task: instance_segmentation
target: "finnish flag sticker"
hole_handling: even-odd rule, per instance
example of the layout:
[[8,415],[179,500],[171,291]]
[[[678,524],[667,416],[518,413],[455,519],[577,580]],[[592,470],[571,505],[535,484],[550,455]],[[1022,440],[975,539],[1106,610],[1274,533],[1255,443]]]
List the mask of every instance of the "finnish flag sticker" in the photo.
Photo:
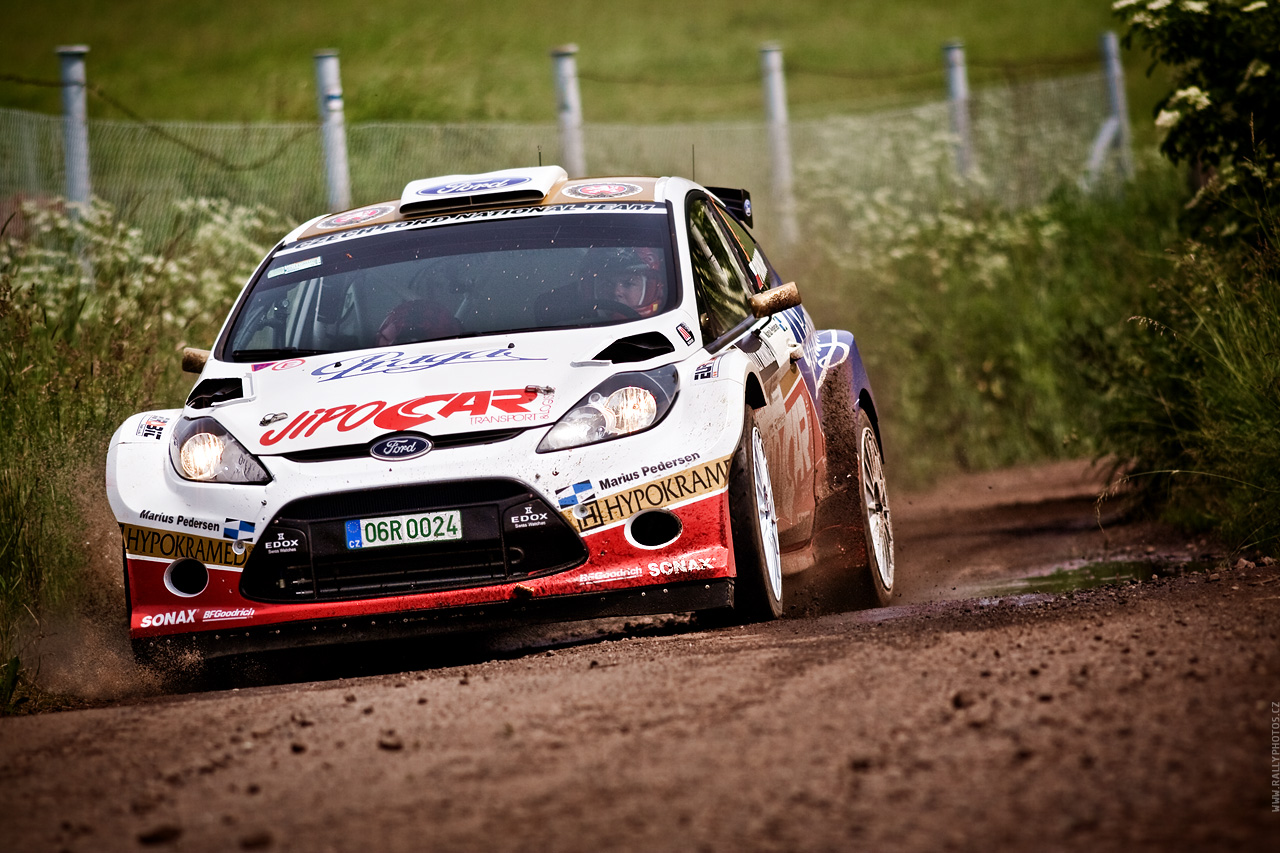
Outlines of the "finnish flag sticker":
[[567,508],[586,503],[595,499],[595,488],[591,481],[586,480],[558,490],[556,494],[560,508]]

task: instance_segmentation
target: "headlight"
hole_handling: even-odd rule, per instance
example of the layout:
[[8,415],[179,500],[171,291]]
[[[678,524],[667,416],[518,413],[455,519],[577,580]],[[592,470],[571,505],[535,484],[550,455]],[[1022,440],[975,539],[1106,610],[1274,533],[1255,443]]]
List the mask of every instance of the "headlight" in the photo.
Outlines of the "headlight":
[[675,398],[678,385],[678,375],[674,364],[648,371],[618,374],[603,382],[560,419],[539,444],[537,452],[556,451],[605,441],[646,430],[662,420]]
[[265,484],[272,479],[257,460],[215,419],[205,417],[180,421],[174,431],[170,449],[171,460],[176,470],[184,479],[207,482],[247,484]]

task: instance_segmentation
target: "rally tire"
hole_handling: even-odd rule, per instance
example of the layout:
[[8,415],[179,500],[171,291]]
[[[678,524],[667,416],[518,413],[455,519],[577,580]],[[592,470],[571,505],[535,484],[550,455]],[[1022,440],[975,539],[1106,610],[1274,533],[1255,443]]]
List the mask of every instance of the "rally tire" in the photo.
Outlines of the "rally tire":
[[876,433],[866,413],[859,408],[856,417],[856,428],[858,509],[865,543],[867,568],[859,574],[855,583],[857,597],[864,606],[888,606],[893,595],[895,579],[894,547],[891,517],[883,469],[883,458]]
[[734,613],[738,620],[750,622],[777,619],[783,614],[781,561],[776,510],[762,435],[756,425],[752,409],[745,408],[743,433],[731,466],[729,492],[731,530],[736,572]]

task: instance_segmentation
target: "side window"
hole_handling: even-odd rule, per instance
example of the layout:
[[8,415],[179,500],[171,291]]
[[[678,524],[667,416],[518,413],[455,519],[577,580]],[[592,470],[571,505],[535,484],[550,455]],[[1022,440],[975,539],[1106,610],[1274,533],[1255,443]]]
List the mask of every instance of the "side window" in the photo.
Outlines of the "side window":
[[747,294],[755,291],[725,236],[716,225],[710,202],[704,198],[695,198],[689,205],[689,239],[697,306],[704,340],[715,340],[751,314]]
[[238,323],[237,333],[230,346],[231,351],[240,350],[271,349],[299,345],[299,317],[301,313],[298,309],[317,287],[319,279],[310,279],[275,288],[263,288],[256,291]]
[[749,261],[749,270],[755,279],[754,293],[780,285],[781,280],[763,252],[750,233],[738,220],[724,210],[716,208],[722,221],[736,240],[744,255]]

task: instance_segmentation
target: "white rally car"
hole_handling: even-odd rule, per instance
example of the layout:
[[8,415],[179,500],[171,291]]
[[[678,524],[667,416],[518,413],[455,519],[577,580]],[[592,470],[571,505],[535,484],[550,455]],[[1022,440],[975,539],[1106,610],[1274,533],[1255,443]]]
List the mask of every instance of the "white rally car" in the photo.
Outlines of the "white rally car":
[[703,187],[679,177],[572,180],[553,166],[412,181],[399,200],[314,219],[295,229],[265,258],[235,304],[210,353],[191,352],[199,378],[182,409],[145,412],[127,419],[112,438],[105,471],[111,507],[121,525],[131,637],[140,656],[167,646],[193,646],[208,655],[525,622],[715,609],[745,619],[774,619],[783,611],[784,577],[818,564],[846,567],[848,587],[870,605],[888,601],[894,582],[892,536],[873,395],[851,334],[814,328],[794,284],[784,284],[751,235],[751,197],[744,191]]

